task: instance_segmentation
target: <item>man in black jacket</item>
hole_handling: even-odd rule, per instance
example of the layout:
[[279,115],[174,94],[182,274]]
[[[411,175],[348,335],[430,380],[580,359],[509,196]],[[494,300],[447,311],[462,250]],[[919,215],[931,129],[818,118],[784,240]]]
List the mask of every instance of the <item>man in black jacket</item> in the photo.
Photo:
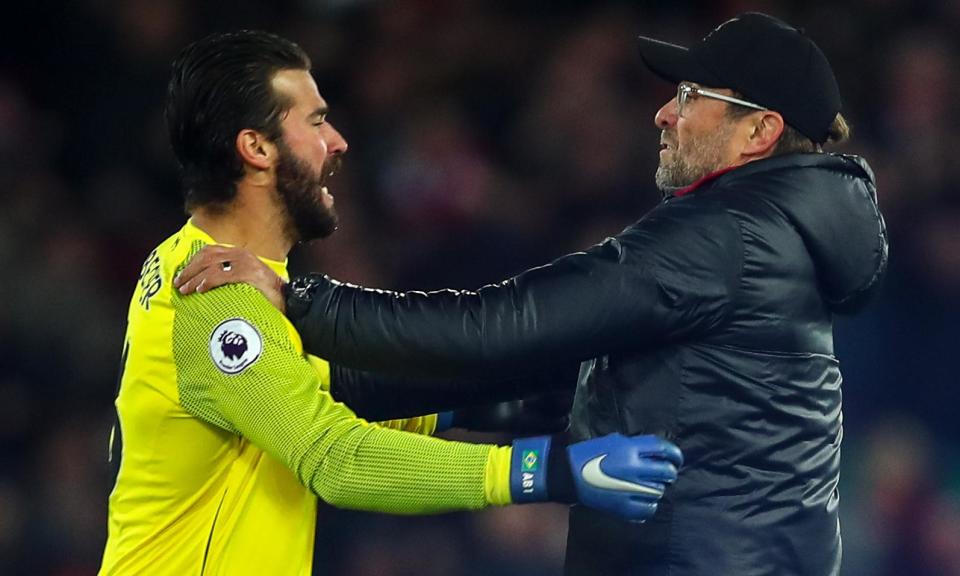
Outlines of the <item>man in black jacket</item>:
[[[886,231],[877,206],[874,176],[862,158],[822,153],[821,144],[846,138],[837,84],[825,55],[800,31],[762,14],[744,14],[723,24],[690,49],[640,37],[640,56],[655,74],[678,85],[678,93],[656,113],[662,149],[655,182],[666,193],[663,202],[623,232],[590,249],[479,290],[395,293],[341,284],[316,274],[294,280],[287,291],[286,310],[311,352],[351,368],[439,378],[528,374],[532,382],[561,359],[580,362],[570,434],[579,439],[615,432],[660,434],[678,443],[687,459],[679,481],[666,493],[658,513],[644,525],[622,522],[578,506],[571,510],[566,569],[568,574],[693,575],[837,575],[840,553],[837,487],[841,436],[841,377],[832,341],[833,314],[857,309],[877,287],[887,261]],[[240,251],[217,248],[197,258],[181,279],[183,290],[208,289],[227,281],[250,280],[277,296],[275,285]],[[450,383],[436,384],[450,401]],[[231,260],[233,271],[225,274],[219,264]]]

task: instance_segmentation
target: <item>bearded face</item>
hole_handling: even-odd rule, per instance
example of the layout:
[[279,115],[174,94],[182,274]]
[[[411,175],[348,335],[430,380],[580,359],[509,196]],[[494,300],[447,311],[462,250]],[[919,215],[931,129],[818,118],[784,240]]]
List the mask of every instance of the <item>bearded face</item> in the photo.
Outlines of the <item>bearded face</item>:
[[341,159],[339,155],[329,155],[319,170],[314,169],[308,162],[300,158],[281,139],[278,143],[279,158],[276,171],[278,195],[284,207],[287,218],[287,236],[297,242],[304,242],[327,237],[337,229],[338,221],[332,198],[326,190],[326,180],[340,169]]
[[731,123],[723,122],[718,129],[695,135],[688,134],[683,143],[679,143],[676,127],[664,130],[661,141],[665,148],[660,155],[660,163],[655,176],[656,185],[661,191],[671,192],[690,185],[703,177],[724,167],[724,147],[731,136],[734,128]]

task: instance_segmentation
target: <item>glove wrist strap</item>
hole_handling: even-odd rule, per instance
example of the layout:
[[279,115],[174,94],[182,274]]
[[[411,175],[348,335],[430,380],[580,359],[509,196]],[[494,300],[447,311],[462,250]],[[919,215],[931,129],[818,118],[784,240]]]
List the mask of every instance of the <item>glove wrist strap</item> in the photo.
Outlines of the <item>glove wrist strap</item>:
[[549,472],[551,437],[547,436],[534,437],[515,439],[512,445],[510,476],[510,490],[512,503],[518,504],[548,501],[547,478]]
[[577,502],[577,496],[573,473],[566,442],[562,436],[554,436],[553,445],[548,457],[548,476],[547,480],[549,501],[554,502],[573,504]]

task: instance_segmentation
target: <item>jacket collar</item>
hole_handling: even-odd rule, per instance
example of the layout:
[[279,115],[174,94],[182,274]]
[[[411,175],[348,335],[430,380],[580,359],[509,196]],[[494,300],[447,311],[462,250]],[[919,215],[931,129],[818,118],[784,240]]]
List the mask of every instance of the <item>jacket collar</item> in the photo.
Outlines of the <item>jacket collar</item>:
[[875,177],[871,169],[863,159],[857,156],[831,153],[806,153],[804,154],[788,154],[771,157],[738,166],[724,168],[706,175],[695,182],[685,187],[668,194],[668,196],[680,197],[719,182],[728,182],[747,176],[776,170],[815,167],[851,173],[856,176],[865,178],[875,185]]
[[738,168],[740,166],[733,166],[721,169],[706,175],[689,185],[673,192],[672,195],[676,197],[681,197],[720,177],[721,176]]

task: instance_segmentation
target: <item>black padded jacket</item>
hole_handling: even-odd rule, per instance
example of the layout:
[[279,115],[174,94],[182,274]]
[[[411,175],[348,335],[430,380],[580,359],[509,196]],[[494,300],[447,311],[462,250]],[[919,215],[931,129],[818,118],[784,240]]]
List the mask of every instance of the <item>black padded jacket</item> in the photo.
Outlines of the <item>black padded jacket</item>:
[[[841,376],[833,345],[833,314],[858,309],[877,287],[887,262],[887,240],[872,173],[862,158],[828,154],[800,154],[763,159],[706,179],[682,194],[670,195],[636,223],[586,252],[572,254],[477,291],[395,292],[367,289],[319,278],[287,300],[289,312],[310,352],[352,368],[434,378],[452,388],[459,377],[468,379],[472,393],[483,389],[482,380],[508,377],[510,395],[523,392],[523,374],[538,390],[550,385],[536,375],[576,362],[580,364],[570,432],[574,440],[613,432],[663,435],[680,445],[686,460],[677,482],[669,488],[655,517],[644,524],[631,524],[575,505],[570,512],[566,573],[669,576],[832,575],[839,572],[841,550],[837,490],[841,436]],[[568,378],[556,377],[556,386],[570,385]],[[376,396],[373,388],[354,396]]]

